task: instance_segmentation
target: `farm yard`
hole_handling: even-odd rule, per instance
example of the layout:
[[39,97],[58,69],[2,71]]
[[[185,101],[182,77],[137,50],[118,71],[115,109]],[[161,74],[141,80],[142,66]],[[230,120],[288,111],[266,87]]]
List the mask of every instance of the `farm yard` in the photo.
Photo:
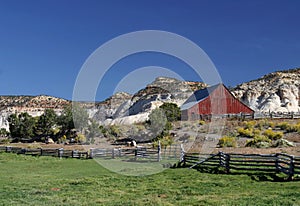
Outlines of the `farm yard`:
[[156,175],[136,177],[125,176],[110,172],[102,167],[93,160],[61,159],[50,157],[37,157],[13,154],[9,153],[0,153],[0,182],[1,186],[0,191],[1,198],[0,205],[300,205],[300,188],[299,181],[283,182],[279,181],[275,181],[267,175],[243,175],[239,174],[233,175],[216,174],[202,173],[196,170],[186,168],[168,169]]

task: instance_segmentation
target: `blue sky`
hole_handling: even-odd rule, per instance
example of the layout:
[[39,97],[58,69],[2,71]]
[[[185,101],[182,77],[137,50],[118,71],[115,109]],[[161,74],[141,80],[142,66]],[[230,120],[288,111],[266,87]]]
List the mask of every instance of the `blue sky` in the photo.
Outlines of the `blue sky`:
[[[130,32],[142,30],[160,30],[172,32],[183,36],[194,42],[205,51],[214,63],[219,72],[224,83],[229,86],[234,86],[240,83],[261,77],[263,75],[274,71],[300,67],[300,1],[283,1],[272,0],[246,1],[197,0],[193,1],[159,0],[129,0],[125,1],[77,0],[0,0],[0,95],[32,95],[47,94],[68,99],[72,98],[73,87],[80,68],[93,51],[106,42],[120,35]],[[130,56],[116,63],[109,71],[99,86],[96,99],[103,100],[116,91],[122,90],[121,83],[128,73],[142,67],[155,66],[166,68],[180,74],[183,79],[199,81],[186,65],[175,58],[165,55],[154,53],[143,53]],[[143,81],[147,85],[156,74]],[[135,89],[137,90],[143,85],[137,84]]]

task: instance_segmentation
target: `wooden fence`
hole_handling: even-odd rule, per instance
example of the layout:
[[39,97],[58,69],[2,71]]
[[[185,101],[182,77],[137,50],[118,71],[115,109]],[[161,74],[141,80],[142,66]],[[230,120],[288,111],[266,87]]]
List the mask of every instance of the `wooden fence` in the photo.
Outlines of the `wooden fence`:
[[285,154],[280,153],[276,154],[265,155],[259,154],[239,154],[227,153],[220,152],[216,154],[205,155],[194,153],[185,153],[183,156],[182,162],[184,166],[188,166],[191,168],[198,167],[196,168],[207,167],[205,168],[221,167],[225,168],[226,173],[233,173],[237,171],[248,172],[271,173],[283,173],[287,175],[288,179],[292,179],[296,175],[300,175],[300,157],[297,157]]
[[113,148],[109,149],[92,148],[89,153],[91,158],[104,158],[108,159],[123,158],[130,158],[135,160],[135,161],[139,160],[156,161],[160,161],[164,159],[175,159],[180,160],[180,155],[181,157],[182,150],[180,145],[169,145],[171,146],[161,148],[160,146],[156,147],[157,148],[149,147],[143,147],[139,146],[135,148]]
[[75,150],[64,150],[63,148],[57,149],[52,149],[46,148],[48,149],[38,148],[24,148],[8,146],[4,146],[0,147],[0,152],[14,153],[27,155],[40,156],[49,156],[62,158],[63,157],[69,158],[67,157],[74,158],[89,158],[88,152],[81,151]]
[[89,152],[85,151],[71,150],[66,150],[62,148],[57,149],[41,148],[26,148],[7,146],[0,146],[0,152],[14,153],[27,155],[38,156],[49,156],[63,158],[103,158],[107,159],[124,158],[135,160],[160,161],[163,159],[174,159],[179,161],[180,156],[182,152],[180,145],[172,145],[167,147],[161,148],[160,146],[156,148],[150,147],[140,147],[140,146],[133,148],[92,148]]

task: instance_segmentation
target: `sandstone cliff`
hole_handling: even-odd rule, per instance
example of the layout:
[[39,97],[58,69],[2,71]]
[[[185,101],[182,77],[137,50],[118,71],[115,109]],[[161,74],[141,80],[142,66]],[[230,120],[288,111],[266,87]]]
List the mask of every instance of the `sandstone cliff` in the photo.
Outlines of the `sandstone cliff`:
[[260,78],[252,81],[241,84],[236,87],[232,89],[232,93],[239,99],[248,105],[257,112],[299,112],[300,110],[299,104],[300,80],[300,69],[292,69],[294,70],[280,71],[271,73]]

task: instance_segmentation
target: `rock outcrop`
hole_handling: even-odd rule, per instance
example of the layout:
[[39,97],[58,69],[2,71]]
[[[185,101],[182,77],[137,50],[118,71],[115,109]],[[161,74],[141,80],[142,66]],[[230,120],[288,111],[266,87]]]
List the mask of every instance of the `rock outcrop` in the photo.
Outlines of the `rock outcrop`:
[[300,104],[299,96],[300,90],[300,69],[294,69],[292,70],[275,72],[264,76],[256,80],[241,84],[236,87],[232,89],[232,93],[239,99],[249,106],[257,112],[299,112],[300,110],[299,104]]

